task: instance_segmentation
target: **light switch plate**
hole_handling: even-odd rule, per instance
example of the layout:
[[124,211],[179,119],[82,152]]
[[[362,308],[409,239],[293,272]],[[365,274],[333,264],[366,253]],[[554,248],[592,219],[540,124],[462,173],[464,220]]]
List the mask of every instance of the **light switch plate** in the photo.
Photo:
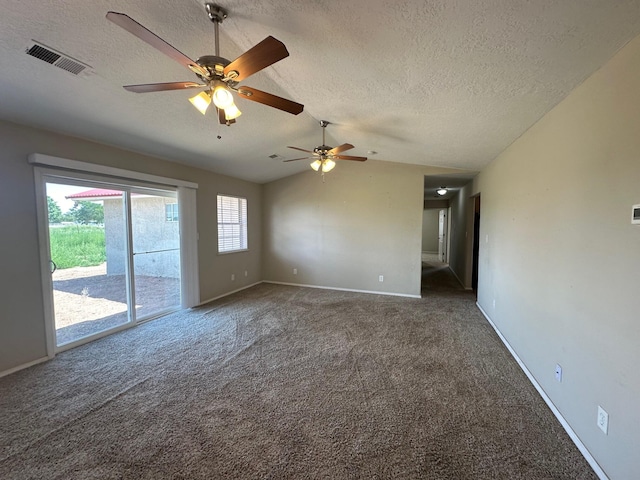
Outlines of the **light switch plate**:
[[605,435],[608,434],[608,424],[609,416],[607,412],[599,405],[598,406],[597,426],[603,431]]
[[638,205],[633,205],[632,210],[632,214],[631,223],[634,224],[640,224],[640,204]]
[[555,377],[558,382],[562,382],[562,367],[558,364],[557,363],[555,370]]

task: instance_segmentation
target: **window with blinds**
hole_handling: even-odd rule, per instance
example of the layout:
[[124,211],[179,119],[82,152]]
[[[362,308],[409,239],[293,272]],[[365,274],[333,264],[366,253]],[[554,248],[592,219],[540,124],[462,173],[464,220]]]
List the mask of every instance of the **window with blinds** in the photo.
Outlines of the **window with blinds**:
[[218,230],[218,253],[225,253],[246,250],[248,249],[247,234],[247,200],[244,198],[220,195],[217,195],[217,202]]

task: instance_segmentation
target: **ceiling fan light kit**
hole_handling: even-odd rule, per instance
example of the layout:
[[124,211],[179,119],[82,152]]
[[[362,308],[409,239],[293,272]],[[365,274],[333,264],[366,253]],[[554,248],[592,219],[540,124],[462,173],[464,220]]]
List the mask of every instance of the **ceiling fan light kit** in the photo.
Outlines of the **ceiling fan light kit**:
[[441,188],[437,190],[437,194],[441,196],[445,195],[448,191],[446,187],[439,187]]
[[289,56],[289,53],[283,43],[273,37],[269,36],[231,62],[219,54],[219,25],[228,15],[227,11],[214,3],[204,3],[209,18],[215,25],[215,55],[204,55],[194,61],[124,13],[108,11],[106,18],[189,69],[204,83],[186,82],[174,82],[123,86],[126,90],[136,93],[144,93],[192,88],[206,89],[188,100],[204,115],[212,102],[216,105],[220,124],[231,125],[242,114],[235,104],[232,92],[236,92],[245,99],[259,103],[296,115],[303,111],[304,105],[249,87],[238,87],[239,82],[253,74]]
[[327,158],[323,160],[318,159],[311,163],[310,165],[313,170],[318,171],[321,169],[322,173],[326,173],[330,171],[335,167],[336,163],[332,160]]

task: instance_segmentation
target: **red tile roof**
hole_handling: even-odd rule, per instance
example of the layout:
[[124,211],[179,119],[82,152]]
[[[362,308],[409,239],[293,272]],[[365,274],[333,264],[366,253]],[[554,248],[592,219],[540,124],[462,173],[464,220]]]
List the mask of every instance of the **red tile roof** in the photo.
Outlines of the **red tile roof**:
[[65,196],[66,199],[77,199],[111,197],[120,197],[124,192],[105,189],[91,189],[89,190]]

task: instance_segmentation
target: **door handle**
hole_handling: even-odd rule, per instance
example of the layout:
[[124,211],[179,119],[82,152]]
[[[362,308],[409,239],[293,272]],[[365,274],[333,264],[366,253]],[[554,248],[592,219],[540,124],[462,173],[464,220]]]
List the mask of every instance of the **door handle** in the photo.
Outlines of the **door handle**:
[[52,275],[57,269],[57,266],[55,262],[52,260],[50,260],[50,270]]

